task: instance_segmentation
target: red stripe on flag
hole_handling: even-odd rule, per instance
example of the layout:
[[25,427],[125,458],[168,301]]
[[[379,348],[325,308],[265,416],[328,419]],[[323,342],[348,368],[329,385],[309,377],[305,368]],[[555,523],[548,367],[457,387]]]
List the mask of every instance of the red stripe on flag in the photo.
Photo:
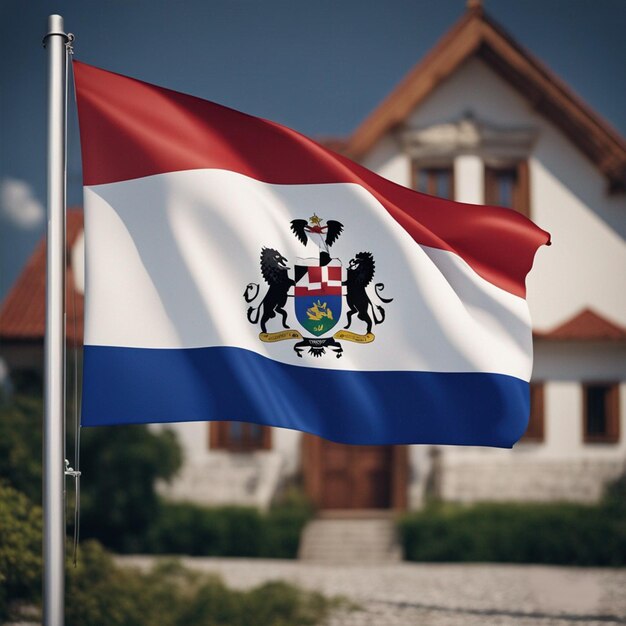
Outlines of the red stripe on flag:
[[368,190],[417,243],[457,253],[481,276],[499,287],[519,296],[525,297],[525,280],[538,246],[549,243],[550,235],[519,214],[507,209],[463,204],[428,196],[398,185],[327,149],[295,131],[270,121],[254,117],[217,104],[74,61],[74,69],[82,145],[83,178],[85,186],[116,182],[169,172],[209,168],[233,171],[266,183],[287,184],[354,183]]

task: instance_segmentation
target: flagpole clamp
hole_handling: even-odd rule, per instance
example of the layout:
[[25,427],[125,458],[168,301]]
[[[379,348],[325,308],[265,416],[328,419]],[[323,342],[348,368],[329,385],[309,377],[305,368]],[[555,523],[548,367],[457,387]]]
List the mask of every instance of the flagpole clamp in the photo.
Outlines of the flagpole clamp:
[[77,478],[81,476],[81,472],[79,470],[75,470],[70,466],[69,462],[66,458],[65,461],[65,476],[72,476],[73,478]]

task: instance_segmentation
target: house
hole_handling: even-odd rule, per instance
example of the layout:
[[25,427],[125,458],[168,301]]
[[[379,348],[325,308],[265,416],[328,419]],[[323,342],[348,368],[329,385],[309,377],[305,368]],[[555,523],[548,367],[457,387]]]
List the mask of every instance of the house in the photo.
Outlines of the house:
[[[169,498],[215,504],[236,503],[265,507],[286,484],[299,481],[321,509],[417,508],[427,494],[453,501],[502,500],[593,502],[600,497],[605,484],[626,470],[626,225],[626,143],[555,76],[486,15],[479,2],[473,1],[463,17],[348,138],[329,140],[327,144],[395,182],[429,193],[466,202],[502,205],[524,213],[553,235],[553,247],[540,250],[527,287],[534,328],[535,364],[531,390],[532,413],[527,434],[512,450],[434,446],[345,446],[293,431],[229,422],[173,424],[187,455],[180,477],[162,490]],[[14,376],[23,376],[42,362],[44,253],[40,245],[0,310],[1,352]],[[70,212],[68,219],[68,329],[73,339],[82,336],[82,241],[80,212]]]

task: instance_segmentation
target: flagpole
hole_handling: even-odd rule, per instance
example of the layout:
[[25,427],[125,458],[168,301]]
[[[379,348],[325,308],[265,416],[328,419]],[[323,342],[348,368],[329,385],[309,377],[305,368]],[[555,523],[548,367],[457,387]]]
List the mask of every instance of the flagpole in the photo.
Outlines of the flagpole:
[[47,237],[46,304],[46,327],[44,347],[44,397],[43,504],[44,524],[43,547],[44,572],[43,579],[43,626],[64,626],[65,510],[64,440],[65,390],[64,361],[65,357],[64,325],[65,249],[66,148],[65,141],[66,57],[66,44],[68,37],[64,30],[63,17],[51,14],[48,18],[48,30],[44,40],[48,55]]

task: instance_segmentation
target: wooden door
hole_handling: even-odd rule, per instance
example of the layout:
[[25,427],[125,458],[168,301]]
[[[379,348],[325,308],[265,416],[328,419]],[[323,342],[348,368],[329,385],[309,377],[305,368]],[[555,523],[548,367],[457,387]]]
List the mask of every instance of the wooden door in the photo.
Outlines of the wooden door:
[[310,436],[305,436],[303,447],[303,458],[305,481],[308,494],[320,509],[367,509],[404,508],[406,496],[406,449],[400,446],[355,446],[339,444]]

